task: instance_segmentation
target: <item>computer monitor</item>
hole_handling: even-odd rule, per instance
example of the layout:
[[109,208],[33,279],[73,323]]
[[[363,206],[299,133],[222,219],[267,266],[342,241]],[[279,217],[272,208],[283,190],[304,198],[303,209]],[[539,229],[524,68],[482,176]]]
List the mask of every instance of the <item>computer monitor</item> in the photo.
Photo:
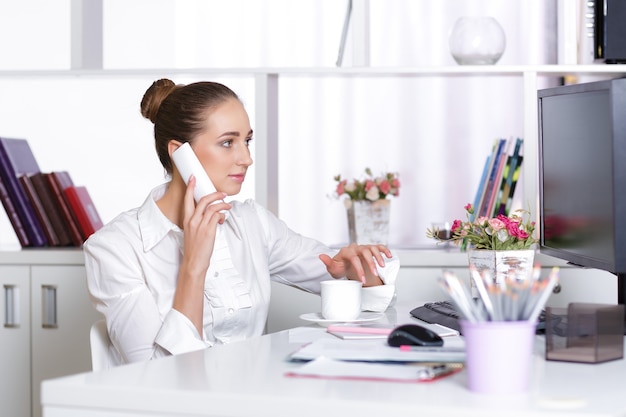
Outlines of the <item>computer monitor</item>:
[[538,91],[539,131],[539,224],[540,252],[562,259],[576,265],[609,271],[617,276],[617,302],[623,305],[626,299],[626,78],[554,87]]

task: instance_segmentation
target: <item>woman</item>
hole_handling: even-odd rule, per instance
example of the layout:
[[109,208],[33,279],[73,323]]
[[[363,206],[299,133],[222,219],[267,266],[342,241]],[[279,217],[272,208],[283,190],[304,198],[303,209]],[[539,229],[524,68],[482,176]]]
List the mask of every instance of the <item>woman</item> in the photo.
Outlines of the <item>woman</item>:
[[[364,281],[364,303],[385,309],[393,298],[393,286],[381,286],[385,264],[392,256],[388,248],[377,245],[344,247],[336,253],[320,243],[295,233],[268,211],[252,201],[225,203],[224,197],[238,194],[252,161],[248,146],[253,137],[248,115],[236,94],[219,83],[201,82],[182,86],[163,78],[154,82],[146,92],[141,103],[142,115],[153,122],[157,155],[172,180],[153,189],[142,206],[121,214],[89,238],[84,244],[89,292],[96,309],[104,314],[118,362],[125,363],[182,353],[263,334],[270,300],[270,279],[319,294],[321,280],[344,277]],[[195,177],[188,178],[188,186],[172,162],[172,153],[184,142],[189,142],[218,192],[207,195],[195,203],[193,195]]]

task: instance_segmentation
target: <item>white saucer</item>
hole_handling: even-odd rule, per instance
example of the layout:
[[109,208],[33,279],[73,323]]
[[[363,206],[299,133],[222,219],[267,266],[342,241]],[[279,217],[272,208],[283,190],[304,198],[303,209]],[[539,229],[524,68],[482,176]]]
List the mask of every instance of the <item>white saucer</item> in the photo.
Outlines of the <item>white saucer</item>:
[[359,317],[353,320],[343,321],[345,320],[332,320],[323,318],[321,313],[309,313],[303,314],[299,316],[302,320],[314,322],[321,326],[326,327],[331,324],[336,323],[361,323],[366,322],[375,321],[383,317],[385,313],[371,312],[362,312]]

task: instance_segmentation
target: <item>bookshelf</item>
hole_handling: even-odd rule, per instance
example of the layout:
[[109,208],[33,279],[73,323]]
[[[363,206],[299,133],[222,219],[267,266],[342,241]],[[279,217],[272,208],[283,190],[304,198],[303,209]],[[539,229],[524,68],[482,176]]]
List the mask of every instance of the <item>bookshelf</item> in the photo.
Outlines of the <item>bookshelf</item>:
[[542,80],[564,77],[571,78],[589,76],[617,77],[626,75],[626,65],[569,65],[457,66],[394,67],[354,67],[338,68],[326,67],[304,68],[217,68],[102,70],[0,71],[0,80],[8,80],[12,78],[44,80],[67,79],[131,79],[141,77],[155,78],[165,75],[175,77],[192,77],[208,79],[223,77],[250,79],[254,86],[254,103],[247,103],[247,107],[252,107],[255,114],[255,135],[260,139],[255,142],[254,191],[255,199],[279,215],[279,196],[280,198],[278,163],[280,156],[278,150],[279,135],[280,101],[279,86],[282,79],[294,79],[373,80],[390,77],[400,80],[418,78],[422,79],[441,78],[452,81],[460,78],[467,79],[478,77],[504,77],[519,80],[522,84],[523,124],[524,154],[522,189],[516,190],[522,201],[536,202],[537,190],[537,117],[536,92]]

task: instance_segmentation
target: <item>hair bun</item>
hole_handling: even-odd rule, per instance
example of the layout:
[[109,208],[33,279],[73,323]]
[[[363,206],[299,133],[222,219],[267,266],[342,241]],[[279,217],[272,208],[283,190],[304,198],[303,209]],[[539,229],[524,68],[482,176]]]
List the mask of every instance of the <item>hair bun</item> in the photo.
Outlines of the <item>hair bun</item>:
[[168,79],[160,79],[152,83],[152,84],[146,91],[141,101],[140,107],[142,116],[148,119],[153,123],[155,123],[157,114],[161,104],[166,97],[176,88],[176,84],[172,81]]

